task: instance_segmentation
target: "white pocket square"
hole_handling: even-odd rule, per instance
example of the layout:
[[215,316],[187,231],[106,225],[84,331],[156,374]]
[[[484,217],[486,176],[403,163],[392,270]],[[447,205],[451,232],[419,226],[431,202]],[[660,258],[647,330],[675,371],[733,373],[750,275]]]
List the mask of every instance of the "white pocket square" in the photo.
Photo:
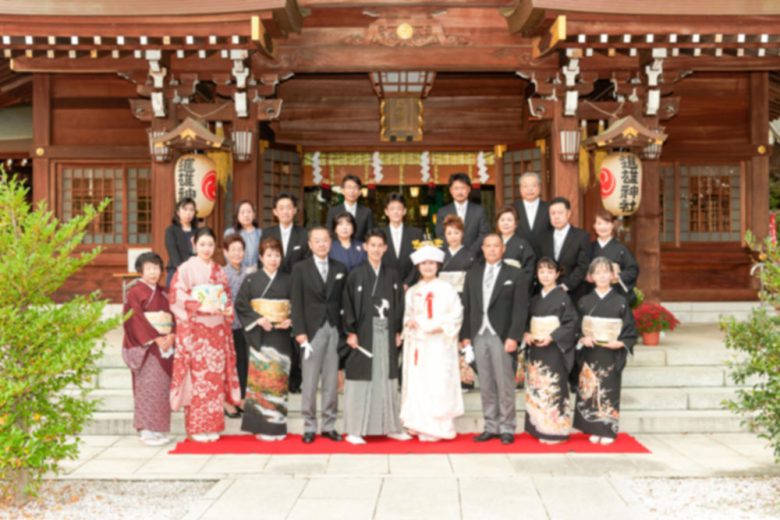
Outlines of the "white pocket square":
[[506,286],[507,285],[511,285],[513,284],[512,280],[509,280],[505,281],[504,285]]
[[362,286],[358,286],[357,289],[358,292],[362,292]]
[[302,247],[299,245],[295,245],[297,246],[294,246],[293,250],[298,250]]
[[337,280],[342,279],[344,276],[344,274],[342,273],[338,273],[335,278]]

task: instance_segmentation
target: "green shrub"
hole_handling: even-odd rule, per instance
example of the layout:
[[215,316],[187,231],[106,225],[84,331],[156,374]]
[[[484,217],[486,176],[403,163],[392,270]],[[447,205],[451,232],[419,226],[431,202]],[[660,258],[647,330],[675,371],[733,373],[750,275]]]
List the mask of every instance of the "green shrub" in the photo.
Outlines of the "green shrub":
[[101,319],[105,304],[96,293],[75,297],[64,303],[56,305],[51,296],[74,274],[97,256],[99,248],[83,253],[74,253],[83,238],[86,227],[110,202],[106,201],[98,208],[86,207],[83,214],[65,223],[59,222],[43,202],[33,208],[26,201],[26,188],[15,178],[10,177],[0,168],[0,325],[0,447],[0,477],[3,495],[18,504],[24,503],[37,489],[44,473],[58,470],[59,461],[78,456],[78,435],[95,408],[95,404],[87,399],[88,388],[97,374],[96,362],[102,350],[97,344],[106,333],[121,324],[121,317],[107,320]]
[[737,390],[736,398],[726,403],[731,410],[743,417],[743,423],[769,441],[773,448],[776,461],[780,461],[780,317],[771,309],[780,307],[780,248],[769,238],[760,243],[748,232],[746,239],[749,246],[758,253],[759,259],[763,264],[757,275],[763,288],[759,294],[760,298],[765,305],[752,311],[747,321],[739,321],[732,317],[727,317],[720,322],[726,336],[726,346],[742,354],[739,361],[729,363],[732,379],[737,384],[750,386]]

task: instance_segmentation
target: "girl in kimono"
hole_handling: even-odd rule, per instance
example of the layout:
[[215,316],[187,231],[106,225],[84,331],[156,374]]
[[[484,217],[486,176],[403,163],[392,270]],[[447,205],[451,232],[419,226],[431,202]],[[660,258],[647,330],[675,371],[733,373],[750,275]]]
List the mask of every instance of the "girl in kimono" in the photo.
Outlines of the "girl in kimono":
[[[525,394],[525,431],[546,444],[557,444],[568,440],[572,419],[572,411],[568,378],[575,361],[576,328],[578,324],[577,311],[566,291],[557,285],[557,281],[560,271],[556,263],[547,256],[537,262],[536,271],[542,291],[531,299],[529,312],[532,329],[524,335],[526,361]],[[555,328],[549,329],[551,321]],[[538,329],[538,335],[531,334]]]
[[[638,334],[631,309],[626,298],[617,292],[612,284],[614,273],[612,261],[604,257],[598,257],[591,262],[588,272],[595,284],[595,289],[578,301],[578,309],[583,321],[586,317],[607,318],[612,322],[603,322],[605,327],[613,327],[619,331],[615,340],[598,342],[594,337],[583,334],[579,341],[583,348],[579,353],[579,377],[574,422],[574,427],[590,436],[590,443],[611,444],[618,434],[621,382],[622,371],[637,339]],[[589,331],[593,336],[595,331]]]
[[598,257],[605,257],[613,263],[614,274],[612,283],[615,291],[627,298],[631,305],[637,299],[634,290],[639,274],[639,266],[634,256],[628,248],[614,237],[615,233],[616,218],[604,208],[595,213],[594,229],[598,238],[592,243],[591,260]]
[[504,206],[496,213],[496,231],[502,237],[505,247],[505,252],[503,257],[503,261],[508,264],[521,269],[527,276],[529,281],[533,279],[536,259],[534,251],[531,244],[517,234],[518,224],[519,220],[516,208],[512,206]]
[[259,243],[261,239],[262,232],[257,223],[256,213],[254,205],[251,201],[245,199],[237,203],[233,218],[233,224],[224,231],[223,238],[227,238],[230,234],[237,234],[243,239],[245,254],[242,260],[242,264],[245,269],[249,269],[256,268],[259,255]]
[[159,284],[163,269],[163,262],[160,256],[152,252],[145,252],[136,259],[135,269],[142,277],[127,291],[123,314],[132,313],[123,325],[124,331],[122,354],[123,359],[132,372],[132,379],[134,403],[134,426],[139,432],[141,442],[149,446],[160,446],[170,441],[166,434],[170,431],[170,411],[169,397],[174,342],[173,321],[168,302],[167,292]]
[[193,198],[186,197],[181,199],[177,202],[175,211],[171,224],[165,229],[165,244],[169,259],[168,264],[167,271],[166,287],[170,290],[172,278],[177,268],[194,255],[192,238],[196,227],[196,204]]
[[464,414],[464,408],[458,364],[458,337],[463,319],[463,306],[457,293],[451,284],[437,278],[437,272],[444,259],[443,251],[427,243],[411,255],[412,260],[419,270],[422,279],[405,293],[402,401],[400,417],[404,427],[421,441],[434,442],[443,439],[452,439],[456,435],[454,419]]
[[240,402],[240,389],[236,371],[235,356],[231,327],[234,316],[228,279],[223,270],[212,259],[216,246],[216,237],[210,228],[199,228],[195,234],[195,256],[182,264],[172,279],[172,287],[169,297],[172,311],[177,321],[175,354],[170,398],[172,409],[177,410],[183,406],[185,411],[185,426],[188,436],[195,442],[212,442],[219,439],[219,434],[224,428],[223,401],[238,406]]
[[255,434],[259,441],[281,441],[287,436],[288,384],[291,365],[292,346],[290,338],[291,321],[288,315],[279,321],[280,317],[262,315],[252,306],[252,301],[257,299],[276,300],[285,300],[289,303],[291,288],[291,276],[280,270],[283,256],[281,242],[273,237],[262,240],[259,247],[262,269],[247,276],[236,299],[236,310],[250,347],[248,385],[241,429]]

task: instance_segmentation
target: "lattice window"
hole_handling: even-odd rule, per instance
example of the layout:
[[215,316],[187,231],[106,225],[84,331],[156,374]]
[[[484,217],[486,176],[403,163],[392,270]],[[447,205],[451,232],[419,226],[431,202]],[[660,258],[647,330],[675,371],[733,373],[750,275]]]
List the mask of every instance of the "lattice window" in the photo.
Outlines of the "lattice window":
[[661,232],[662,240],[667,242],[741,241],[743,221],[741,204],[742,190],[742,165],[702,165],[668,164],[661,167],[662,181],[662,225]]
[[543,156],[539,148],[529,148],[520,150],[506,151],[503,157],[504,161],[503,170],[503,204],[510,204],[520,199],[520,177],[527,172],[534,172],[539,174],[540,178],[544,179],[543,165]]
[[128,171],[127,180],[128,204],[127,213],[128,219],[127,240],[128,244],[149,244],[152,240],[152,192],[151,173],[149,168],[131,167]]
[[152,222],[152,197],[151,174],[149,168],[144,166],[129,166],[122,164],[110,165],[61,165],[59,169],[60,197],[60,215],[63,221],[67,221],[83,212],[87,205],[98,206],[105,198],[111,198],[110,204],[88,225],[84,239],[84,244],[115,245],[129,244],[136,245],[151,244]]
[[276,194],[283,192],[294,194],[300,201],[302,190],[302,173],[300,155],[294,151],[271,149],[266,149],[263,153],[263,197],[261,213],[261,226],[266,227],[274,224],[273,211],[273,199]]

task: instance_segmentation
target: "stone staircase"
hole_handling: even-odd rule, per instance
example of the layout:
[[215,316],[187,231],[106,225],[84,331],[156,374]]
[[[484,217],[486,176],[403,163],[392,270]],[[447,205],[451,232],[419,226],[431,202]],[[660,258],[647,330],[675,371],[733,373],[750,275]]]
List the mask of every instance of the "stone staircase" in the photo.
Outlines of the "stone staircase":
[[[684,325],[662,339],[662,347],[648,347],[638,345],[624,372],[621,408],[621,430],[630,433],[700,433],[741,431],[739,418],[723,408],[723,401],[733,396],[736,388],[730,378],[725,363],[733,354],[725,349],[720,331],[715,323],[693,323]],[[121,330],[114,330],[106,336],[107,345],[92,397],[101,401],[99,410],[84,433],[110,435],[133,434],[131,376],[121,359]],[[483,429],[479,391],[464,394],[466,414],[457,420],[457,429],[461,432],[478,432]],[[290,433],[301,433],[300,395],[291,395],[289,425]],[[518,411],[518,427],[522,430],[524,399],[522,391],[518,391],[516,400]],[[184,434],[182,413],[174,413],[173,433]],[[227,419],[227,433],[240,433],[240,420]]]

